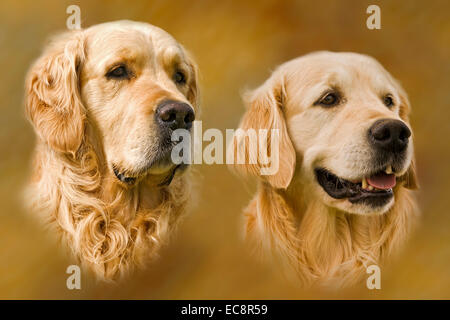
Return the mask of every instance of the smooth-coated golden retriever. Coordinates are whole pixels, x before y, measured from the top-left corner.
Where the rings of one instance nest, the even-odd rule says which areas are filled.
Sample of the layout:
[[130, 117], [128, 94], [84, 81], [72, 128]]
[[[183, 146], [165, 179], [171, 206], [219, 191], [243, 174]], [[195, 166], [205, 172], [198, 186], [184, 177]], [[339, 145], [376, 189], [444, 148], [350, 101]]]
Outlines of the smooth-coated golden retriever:
[[171, 133], [177, 128], [190, 129], [199, 107], [196, 65], [182, 46], [166, 32], [150, 24], [127, 21], [119, 21], [96, 25], [83, 30], [69, 31], [53, 39], [29, 71], [26, 81], [26, 115], [34, 127], [37, 137], [32, 180], [27, 192], [27, 200], [32, 208], [40, 212], [45, 220], [55, 227], [75, 256], [85, 268], [94, 272], [100, 279], [115, 280], [127, 274], [137, 266], [142, 266], [156, 254], [160, 245], [164, 243], [190, 202], [190, 176], [185, 165], [174, 166], [170, 156], [172, 148]]
[[[381, 263], [403, 243], [419, 214], [412, 190], [417, 188], [413, 154], [412, 133], [408, 118], [410, 107], [406, 94], [396, 80], [375, 60], [369, 56], [353, 53], [316, 52], [293, 60], [279, 66], [264, 84], [246, 96], [247, 110], [240, 124], [240, 129], [276, 129], [279, 134], [279, 169], [275, 175], [261, 175], [261, 163], [235, 165], [235, 169], [244, 174], [258, 176], [258, 192], [245, 210], [247, 236], [255, 240], [259, 248], [269, 249], [291, 271], [297, 275], [303, 285], [319, 285], [338, 286], [356, 284], [365, 275], [367, 266]], [[246, 135], [236, 136], [232, 148], [236, 151], [249, 140]], [[257, 157], [244, 148], [240, 149], [249, 159]]]

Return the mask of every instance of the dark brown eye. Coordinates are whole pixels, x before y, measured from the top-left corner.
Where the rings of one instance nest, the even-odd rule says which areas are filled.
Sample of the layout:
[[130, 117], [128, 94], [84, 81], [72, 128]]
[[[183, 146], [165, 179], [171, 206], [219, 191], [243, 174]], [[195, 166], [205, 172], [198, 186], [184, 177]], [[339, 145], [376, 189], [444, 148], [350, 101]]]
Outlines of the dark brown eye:
[[182, 85], [186, 83], [186, 77], [184, 73], [180, 71], [178, 71], [173, 75], [173, 79], [175, 83], [180, 84]]
[[108, 78], [112, 78], [119, 79], [129, 78], [129, 72], [125, 66], [121, 65], [114, 68], [106, 74], [107, 79]]
[[392, 107], [394, 104], [393, 98], [389, 95], [388, 95], [383, 98], [384, 104], [388, 107]]
[[318, 104], [329, 107], [329, 106], [333, 106], [339, 103], [339, 95], [336, 93], [332, 92], [327, 94], [322, 98], [315, 104]]

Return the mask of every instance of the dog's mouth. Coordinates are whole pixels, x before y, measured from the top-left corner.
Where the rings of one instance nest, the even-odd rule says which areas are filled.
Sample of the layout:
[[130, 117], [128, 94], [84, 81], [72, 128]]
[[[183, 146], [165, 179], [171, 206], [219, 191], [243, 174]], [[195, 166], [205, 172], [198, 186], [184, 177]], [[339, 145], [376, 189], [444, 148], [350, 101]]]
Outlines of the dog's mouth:
[[[160, 187], [163, 186], [169, 186], [171, 183], [177, 171], [182, 171], [188, 166], [184, 164], [178, 164], [180, 165], [175, 166], [169, 170], [167, 174], [163, 176], [159, 183], [156, 185]], [[138, 178], [138, 176], [132, 176], [125, 174], [127, 173], [121, 173], [114, 165], [113, 167], [113, 171], [116, 178], [125, 184], [131, 186], [135, 184]]]
[[144, 166], [136, 170], [129, 170], [113, 163], [111, 166], [115, 176], [118, 180], [127, 185], [131, 186], [135, 185], [138, 181], [145, 177], [151, 177], [152, 181], [158, 186], [168, 186], [172, 181], [176, 172], [184, 171], [188, 166], [188, 164], [183, 162], [179, 164], [174, 163], [171, 157], [172, 156], [171, 152], [176, 143], [164, 141], [158, 148], [159, 150], [156, 156], [155, 156]]
[[138, 177], [127, 176], [123, 173], [119, 172], [119, 171], [114, 165], [113, 167], [113, 171], [117, 179], [126, 184], [131, 185], [132, 185], [136, 182], [137, 178]]
[[353, 182], [339, 177], [324, 168], [319, 168], [315, 169], [315, 174], [318, 182], [327, 194], [336, 199], [348, 199], [352, 204], [362, 203], [374, 206], [381, 206], [386, 204], [393, 196], [393, 188], [396, 186], [397, 178], [395, 174], [392, 170], [392, 166], [387, 166], [384, 170], [376, 172], [370, 176], [362, 178], [361, 181], [355, 181]]

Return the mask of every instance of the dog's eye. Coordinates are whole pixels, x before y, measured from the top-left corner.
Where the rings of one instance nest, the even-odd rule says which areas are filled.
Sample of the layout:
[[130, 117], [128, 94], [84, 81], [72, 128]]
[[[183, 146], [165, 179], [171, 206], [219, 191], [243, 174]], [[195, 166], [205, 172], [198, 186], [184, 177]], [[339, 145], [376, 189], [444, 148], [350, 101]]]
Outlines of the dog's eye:
[[125, 66], [121, 65], [114, 68], [106, 74], [107, 79], [108, 78], [112, 78], [119, 79], [129, 78], [129, 72]]
[[180, 71], [178, 71], [174, 73], [173, 78], [174, 82], [182, 85], [186, 83], [186, 77], [184, 73]]
[[336, 105], [339, 101], [339, 95], [336, 93], [332, 92], [327, 94], [319, 100], [316, 104], [319, 104], [325, 106], [332, 106]]
[[394, 102], [392, 96], [388, 95], [384, 97], [383, 100], [384, 104], [388, 107], [392, 107], [394, 104]]

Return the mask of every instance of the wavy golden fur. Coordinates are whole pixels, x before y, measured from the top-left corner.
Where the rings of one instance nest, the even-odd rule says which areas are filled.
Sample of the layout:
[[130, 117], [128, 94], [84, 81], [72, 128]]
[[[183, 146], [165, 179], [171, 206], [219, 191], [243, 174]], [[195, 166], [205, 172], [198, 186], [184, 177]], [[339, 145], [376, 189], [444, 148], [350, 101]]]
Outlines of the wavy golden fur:
[[[195, 64], [183, 48], [166, 32], [148, 24], [125, 21], [97, 25], [84, 30], [70, 31], [54, 39], [31, 68], [26, 80], [26, 114], [33, 126], [38, 137], [33, 164], [32, 180], [26, 194], [30, 208], [41, 213], [42, 218], [58, 233], [84, 267], [102, 280], [116, 280], [128, 274], [136, 267], [142, 267], [157, 254], [159, 248], [167, 239], [181, 217], [187, 210], [191, 188], [189, 168], [184, 172], [175, 171], [172, 164], [157, 160], [162, 156], [158, 142], [161, 138], [153, 119], [157, 104], [167, 99], [183, 101], [198, 111], [197, 71]], [[118, 63], [130, 70], [130, 77], [124, 80], [108, 79], [104, 74]], [[116, 167], [131, 175], [134, 183], [124, 183], [113, 173]], [[176, 70], [184, 70], [186, 84], [175, 84], [171, 74]], [[173, 181], [161, 185], [171, 174]]]
[[[244, 211], [246, 218], [246, 234], [254, 247], [273, 254], [289, 275], [295, 275], [301, 285], [313, 285], [339, 287], [358, 283], [366, 273], [367, 266], [382, 263], [396, 251], [409, 235], [418, 215], [418, 208], [412, 191], [417, 185], [411, 137], [403, 163], [396, 168], [397, 183], [392, 200], [376, 208], [363, 204], [352, 204], [346, 199], [334, 199], [325, 192], [317, 182], [314, 171], [318, 167], [326, 168], [338, 176], [351, 180], [357, 180], [373, 171], [374, 164], [371, 147], [367, 142], [367, 129], [378, 119], [397, 119], [409, 125], [409, 102], [403, 89], [378, 62], [367, 56], [351, 53], [318, 52], [295, 59], [278, 67], [263, 85], [245, 96], [247, 110], [240, 124], [240, 129], [276, 129], [280, 133], [279, 168], [277, 174], [264, 176], [260, 174], [261, 164], [237, 164], [233, 167], [241, 174], [258, 177], [258, 192]], [[316, 102], [322, 93], [337, 90], [341, 96], [341, 103], [334, 107], [321, 106]], [[236, 136], [232, 147], [236, 155], [246, 136]], [[382, 96], [387, 93], [391, 94], [395, 105], [388, 108], [383, 103]], [[257, 156], [246, 154], [249, 159]]]

